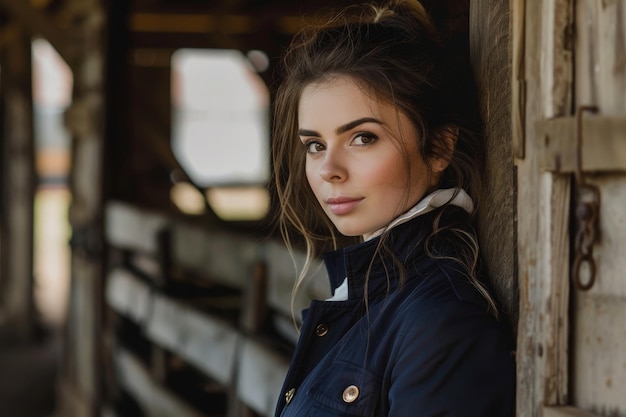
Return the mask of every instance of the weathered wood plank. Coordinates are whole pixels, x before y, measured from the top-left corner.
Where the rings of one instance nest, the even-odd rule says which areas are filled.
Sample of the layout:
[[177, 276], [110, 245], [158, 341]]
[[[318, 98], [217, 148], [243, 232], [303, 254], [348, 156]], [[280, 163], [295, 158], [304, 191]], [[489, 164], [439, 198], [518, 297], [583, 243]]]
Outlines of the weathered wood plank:
[[[626, 172], [626, 117], [612, 117], [583, 115], [581, 141], [582, 160], [581, 162], [582, 170], [586, 172], [606, 172], [615, 171]], [[547, 170], [562, 173], [570, 173], [575, 172], [577, 165], [577, 122], [576, 117], [562, 117], [538, 122], [537, 129], [538, 133], [537, 137], [540, 159], [540, 168]]]
[[261, 344], [251, 339], [245, 339], [241, 348], [240, 358], [237, 376], [237, 395], [247, 405], [262, 416], [270, 417], [274, 415], [274, 411], [289, 364], [289, 358], [280, 355]]
[[118, 349], [115, 353], [115, 360], [116, 370], [121, 386], [133, 395], [134, 399], [139, 403], [143, 412], [150, 417], [202, 417], [204, 415], [194, 410], [168, 390], [153, 381], [150, 376], [148, 371], [142, 366], [140, 362], [129, 353], [122, 349]]
[[[163, 216], [120, 202], [108, 202], [106, 210], [106, 236], [109, 244], [117, 248], [138, 251], [155, 256], [158, 250], [157, 241], [158, 232], [167, 227], [171, 229], [172, 261], [175, 265], [200, 273], [217, 282], [235, 288], [246, 288], [254, 266], [260, 261], [266, 262], [267, 271], [267, 301], [269, 306], [287, 316], [291, 315], [291, 292], [297, 276], [296, 268], [302, 268], [305, 258], [303, 253], [297, 252], [291, 257], [284, 245], [270, 240], [262, 242], [223, 232], [214, 232], [195, 226], [172, 221]], [[330, 294], [326, 270], [320, 261], [314, 264], [308, 282], [295, 297], [294, 310], [297, 317], [302, 308], [306, 307], [311, 299], [326, 299]]]
[[577, 38], [576, 47], [576, 97], [578, 105], [596, 105], [600, 107], [601, 114], [607, 116], [623, 116], [626, 112], [626, 4], [622, 1], [577, 0], [576, 15]]
[[172, 227], [172, 261], [180, 265], [204, 274], [217, 282], [236, 288], [244, 288], [250, 275], [251, 269], [259, 257], [260, 244], [252, 239], [240, 237], [222, 232], [215, 232], [190, 225], [179, 223]]
[[542, 290], [544, 296], [547, 301], [545, 316], [539, 326], [543, 327], [544, 340], [539, 342], [539, 348], [544, 347], [545, 363], [543, 371], [543, 377], [545, 382], [544, 397], [545, 404], [556, 405], [569, 404], [568, 389], [569, 315], [570, 261], [569, 222], [570, 200], [570, 181], [568, 177], [554, 176], [548, 184], [550, 188], [545, 190], [545, 195], [550, 196], [547, 200], [544, 215], [540, 215], [539, 225], [542, 232], [541, 240], [549, 245], [549, 252], [544, 260], [542, 275], [550, 278]]
[[592, 414], [573, 407], [545, 407], [543, 410], [543, 417], [599, 417], [595, 414]]
[[[572, 387], [573, 402], [576, 406], [605, 416], [622, 415], [626, 409], [625, 389], [626, 385], [626, 324], [624, 319], [626, 315], [626, 298], [614, 295], [599, 294], [592, 289], [589, 293], [576, 293], [576, 314], [573, 328], [574, 338], [573, 365], [574, 377]], [[607, 275], [600, 275], [596, 279], [602, 279]], [[623, 272], [619, 275], [623, 279]]]
[[[618, 174], [601, 174], [587, 176], [587, 180], [598, 187], [600, 192], [599, 239], [594, 246], [593, 256], [596, 266], [596, 277], [594, 286], [587, 292], [576, 292], [573, 299], [573, 319], [572, 404], [600, 415], [611, 416], [626, 415], [626, 322], [626, 282], [623, 277], [626, 266], [626, 214], [623, 209], [626, 198], [626, 178], [622, 169]], [[577, 0], [576, 5], [576, 105], [596, 105], [599, 111], [597, 117], [624, 120], [626, 116], [626, 2], [617, 0]], [[605, 148], [607, 160], [612, 161], [615, 157], [613, 153], [623, 155], [626, 139], [622, 125], [619, 149], [612, 149], [602, 142], [597, 145]], [[597, 149], [583, 149], [583, 163], [594, 153]]]
[[155, 295], [152, 301], [152, 312], [148, 320], [146, 332], [150, 339], [161, 346], [174, 352], [220, 383], [226, 386], [232, 382], [237, 341], [241, 337], [236, 328], [218, 318], [194, 310], [183, 304], [159, 295]]
[[158, 251], [158, 245], [157, 234], [170, 223], [166, 217], [145, 210], [141, 210], [129, 204], [117, 201], [109, 201], [106, 206], [105, 211], [106, 219], [105, 223], [106, 227], [105, 232], [108, 243], [116, 248], [136, 250], [155, 255]]
[[109, 272], [107, 279], [106, 293], [105, 297], [107, 302], [116, 312], [129, 318], [139, 325], [146, 325], [151, 311], [152, 295], [149, 286], [135, 277], [132, 273], [121, 268], [116, 268]]
[[567, 404], [567, 351], [567, 295], [564, 290], [569, 278], [569, 269], [567, 253], [569, 238], [568, 229], [569, 177], [541, 173], [539, 166], [540, 152], [536, 144], [536, 121], [568, 114], [571, 107], [572, 57], [571, 44], [572, 2], [568, 0], [543, 0], [525, 3], [526, 24], [534, 28], [525, 32], [525, 48], [526, 110], [525, 131], [527, 140], [525, 159], [518, 161], [518, 204], [518, 255], [520, 294], [520, 312], [517, 361], [518, 378], [517, 415], [528, 417], [540, 416], [544, 405], [556, 405]]
[[174, 300], [152, 291], [148, 286], [130, 273], [121, 269], [116, 269], [109, 274], [106, 291], [107, 301], [115, 311], [133, 320], [146, 330], [146, 336], [154, 343], [175, 353], [217, 381], [225, 385], [230, 384], [233, 376], [237, 341], [241, 336], [235, 327], [216, 317], [196, 310], [180, 301]]
[[588, 292], [576, 292], [574, 298], [573, 331], [572, 392], [572, 401], [575, 405], [602, 415], [619, 415], [626, 412], [626, 399], [624, 395], [626, 384], [626, 297], [626, 283], [624, 279], [626, 244], [626, 213], [623, 208], [626, 200], [626, 178], [622, 175], [598, 175], [589, 178], [589, 182], [599, 187], [601, 194], [601, 202], [599, 218], [599, 240], [594, 246], [593, 257], [596, 264], [596, 277], [594, 286]]

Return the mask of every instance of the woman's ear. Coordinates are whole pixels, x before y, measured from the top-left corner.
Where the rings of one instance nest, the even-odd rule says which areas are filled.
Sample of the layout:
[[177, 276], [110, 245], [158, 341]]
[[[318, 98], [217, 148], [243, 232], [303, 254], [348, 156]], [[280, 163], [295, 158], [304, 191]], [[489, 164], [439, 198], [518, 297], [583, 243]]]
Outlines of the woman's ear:
[[442, 128], [437, 134], [437, 147], [431, 158], [430, 164], [434, 172], [438, 174], [442, 173], [448, 166], [452, 158], [458, 138], [459, 132], [459, 127], [447, 126]]

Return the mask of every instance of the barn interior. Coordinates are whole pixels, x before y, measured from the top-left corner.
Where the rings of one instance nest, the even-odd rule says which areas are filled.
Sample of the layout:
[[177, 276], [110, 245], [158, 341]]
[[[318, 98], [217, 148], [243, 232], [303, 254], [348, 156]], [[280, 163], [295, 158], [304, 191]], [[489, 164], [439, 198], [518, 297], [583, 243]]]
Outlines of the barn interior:
[[[300, 257], [292, 261], [271, 224], [277, 206], [268, 188], [272, 96], [281, 78], [275, 69], [292, 36], [330, 8], [362, 2], [353, 0], [0, 0], [0, 196], [0, 415], [9, 417], [92, 416], [271, 416], [297, 333], [292, 322], [291, 286]], [[479, 90], [489, 150], [487, 189], [488, 201], [480, 223], [490, 271], [501, 280], [496, 285], [514, 326], [516, 318], [515, 243], [515, 170], [510, 142], [510, 81], [508, 3], [483, 0], [423, 0], [423, 4], [449, 33], [449, 41], [458, 50], [459, 64], [473, 68]], [[295, 301], [295, 311], [328, 292], [321, 270]]]

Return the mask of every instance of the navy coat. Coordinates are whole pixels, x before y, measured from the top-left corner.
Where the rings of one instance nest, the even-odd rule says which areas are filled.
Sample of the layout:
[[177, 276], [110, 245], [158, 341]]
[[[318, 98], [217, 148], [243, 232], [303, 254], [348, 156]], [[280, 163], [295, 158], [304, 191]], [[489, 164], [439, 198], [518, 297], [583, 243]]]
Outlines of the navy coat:
[[[400, 271], [388, 257], [375, 257], [370, 269], [370, 262], [379, 242], [378, 238], [328, 254], [325, 259], [332, 287], [336, 288], [347, 276], [349, 285], [348, 301], [313, 301], [308, 309], [304, 311], [300, 338], [277, 405], [276, 416], [288, 417], [325, 416], [380, 416], [409, 417], [459, 416], [468, 417], [514, 416], [515, 398], [515, 367], [512, 340], [503, 319], [500, 323], [488, 310], [485, 300], [471, 283], [460, 264], [455, 260], [433, 259], [425, 254], [424, 243], [439, 209], [411, 220], [391, 230], [388, 243], [406, 269], [406, 279], [400, 284]], [[441, 255], [455, 255], [459, 239], [444, 231], [432, 247]], [[462, 209], [447, 207], [442, 222], [459, 225], [472, 234], [467, 214]], [[369, 280], [366, 286], [365, 277], [369, 269]]]

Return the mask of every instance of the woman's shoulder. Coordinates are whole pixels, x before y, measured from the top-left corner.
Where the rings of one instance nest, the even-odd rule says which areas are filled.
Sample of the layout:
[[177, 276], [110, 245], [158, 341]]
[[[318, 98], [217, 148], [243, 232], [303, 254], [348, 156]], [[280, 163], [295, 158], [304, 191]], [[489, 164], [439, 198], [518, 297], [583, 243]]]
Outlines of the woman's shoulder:
[[454, 261], [442, 260], [433, 266], [427, 276], [416, 279], [409, 279], [405, 285], [399, 289], [399, 296], [395, 314], [399, 315], [399, 326], [409, 329], [423, 326], [432, 329], [439, 326], [444, 327], [451, 323], [472, 322], [474, 326], [483, 327], [498, 327], [498, 321], [488, 302], [484, 296], [458, 264]]
[[413, 276], [409, 276], [407, 282], [398, 289], [405, 293], [400, 297], [407, 298], [406, 302], [416, 308], [426, 308], [447, 306], [453, 309], [465, 310], [469, 309], [488, 310], [489, 304], [479, 289], [469, 276], [464, 265], [455, 259], [438, 259], [430, 261], [426, 269], [416, 269]]

